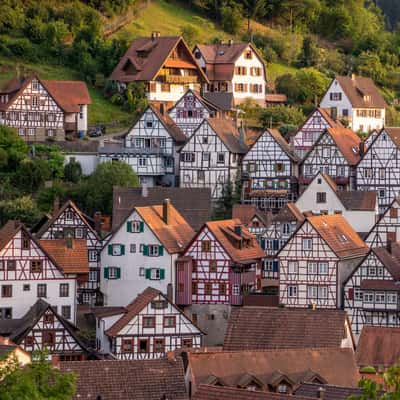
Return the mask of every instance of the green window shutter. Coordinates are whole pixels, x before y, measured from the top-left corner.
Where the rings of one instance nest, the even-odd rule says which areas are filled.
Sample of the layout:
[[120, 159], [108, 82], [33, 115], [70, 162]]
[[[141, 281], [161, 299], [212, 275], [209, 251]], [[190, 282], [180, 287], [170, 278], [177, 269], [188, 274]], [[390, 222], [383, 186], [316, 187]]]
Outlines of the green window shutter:
[[146, 279], [151, 279], [151, 269], [146, 269], [145, 271], [145, 275]]
[[143, 232], [144, 230], [144, 222], [142, 221], [139, 222], [140, 228], [140, 232]]
[[160, 280], [164, 280], [165, 278], [165, 271], [164, 269], [160, 269]]
[[120, 279], [121, 277], [121, 268], [117, 267], [119, 268], [116, 268], [116, 279]]
[[121, 246], [121, 255], [124, 255], [125, 253], [125, 245], [121, 245], [123, 244], [119, 245]]
[[127, 232], [132, 232], [132, 221], [128, 221], [127, 224]]
[[143, 245], [143, 254], [144, 256], [148, 256], [148, 245]]
[[108, 247], [108, 255], [113, 255], [113, 248], [112, 244], [109, 244]]
[[106, 267], [104, 269], [104, 278], [107, 279], [109, 278], [109, 269], [110, 268]]
[[163, 251], [164, 249], [162, 245], [160, 245], [159, 248], [158, 253], [159, 251], [159, 256], [163, 256]]

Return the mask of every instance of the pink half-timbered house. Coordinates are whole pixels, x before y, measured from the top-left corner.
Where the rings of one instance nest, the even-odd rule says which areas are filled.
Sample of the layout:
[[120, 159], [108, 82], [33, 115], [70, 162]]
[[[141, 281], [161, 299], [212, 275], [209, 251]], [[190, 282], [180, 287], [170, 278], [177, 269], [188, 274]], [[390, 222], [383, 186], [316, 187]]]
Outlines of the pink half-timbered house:
[[231, 307], [243, 304], [243, 297], [248, 293], [257, 289], [257, 284], [260, 277], [261, 263], [264, 253], [256, 239], [241, 223], [239, 219], [207, 222], [191, 241], [183, 253], [183, 257], [177, 260], [176, 295], [176, 305], [185, 306], [187, 311], [198, 324], [207, 334], [205, 341], [209, 344], [215, 344], [222, 343], [224, 330]]
[[8, 338], [29, 353], [36, 351], [40, 351], [47, 350], [51, 356], [57, 355], [59, 360], [64, 361], [78, 361], [86, 359], [91, 354], [86, 345], [80, 338], [78, 334], [78, 329], [69, 321], [57, 313], [57, 306], [52, 306], [42, 299], [38, 299], [21, 319], [15, 319], [0, 321], [0, 334]]
[[88, 262], [89, 270], [88, 276], [80, 276], [78, 290], [78, 299], [80, 303], [97, 303], [101, 302], [101, 297], [99, 293], [100, 279], [99, 270], [100, 272], [100, 252], [102, 248], [102, 240], [90, 222], [90, 218], [83, 213], [79, 209], [72, 200], [68, 200], [60, 209], [56, 208], [53, 212], [53, 216], [39, 228], [36, 234], [37, 238], [51, 246], [51, 241], [55, 241], [70, 238], [86, 242], [86, 255], [84, 261], [81, 256], [81, 262]]
[[[0, 319], [15, 319], [22, 318], [32, 305], [39, 299], [44, 299], [57, 308], [63, 317], [73, 322], [76, 320], [76, 311], [77, 272], [66, 271], [44, 247], [39, 241], [35, 239], [25, 227], [17, 221], [10, 220], [0, 231], [0, 281], [1, 287], [0, 310]], [[72, 240], [71, 256], [74, 260], [74, 244]]]
[[280, 273], [280, 302], [288, 307], [307, 307], [312, 304], [320, 308], [340, 308], [342, 304], [342, 285], [368, 251], [368, 248], [341, 214], [335, 215], [308, 216], [288, 241], [278, 254]]
[[126, 306], [124, 311], [118, 310], [114, 313], [97, 318], [97, 345], [100, 352], [113, 354], [116, 358], [125, 360], [132, 359], [146, 359], [163, 357], [169, 352], [181, 348], [197, 348], [201, 346], [203, 333], [187, 316], [164, 295], [158, 290], [148, 287]]

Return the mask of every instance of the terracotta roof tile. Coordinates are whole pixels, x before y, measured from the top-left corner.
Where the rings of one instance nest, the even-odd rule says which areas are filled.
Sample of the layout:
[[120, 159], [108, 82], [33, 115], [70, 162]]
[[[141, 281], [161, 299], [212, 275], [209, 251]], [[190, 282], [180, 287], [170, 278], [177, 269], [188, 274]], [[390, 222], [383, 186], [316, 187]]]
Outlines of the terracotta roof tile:
[[0, 250], [9, 242], [22, 227], [22, 225], [19, 221], [15, 220], [9, 220], [0, 230]]
[[343, 333], [347, 317], [345, 311], [339, 310], [317, 309], [290, 309], [263, 307], [248, 307], [233, 308], [229, 321], [224, 341], [224, 350], [247, 350], [283, 348], [335, 347], [340, 348], [343, 337]]
[[355, 132], [350, 129], [346, 128], [328, 128], [327, 131], [332, 138], [335, 142], [338, 148], [349, 164], [353, 166], [359, 162], [361, 158], [359, 152], [359, 146], [362, 141]]
[[360, 288], [366, 290], [381, 290], [396, 291], [400, 291], [400, 282], [396, 282], [391, 280], [375, 279], [363, 279], [360, 284]]
[[361, 333], [356, 351], [356, 357], [357, 363], [360, 367], [368, 366], [381, 367], [379, 366], [389, 367], [397, 363], [400, 358], [400, 328], [364, 326]]
[[294, 203], [287, 203], [284, 207], [279, 210], [278, 214], [275, 215], [273, 219], [275, 221], [289, 221], [287, 222], [295, 221], [300, 222], [304, 221], [305, 218], [303, 214]]
[[[234, 262], [244, 263], [260, 259], [265, 255], [263, 251], [252, 234], [244, 227], [239, 219], [229, 219], [231, 220], [211, 221], [207, 222], [206, 226], [222, 246]], [[249, 246], [240, 248], [235, 247], [232, 242], [232, 237], [237, 236], [234, 231], [235, 226], [241, 226], [242, 238], [252, 238]]]
[[333, 215], [323, 215], [306, 217], [307, 219], [315, 229], [327, 243], [335, 254], [339, 257], [347, 257], [367, 254], [368, 250], [368, 246], [363, 242], [359, 236], [349, 224], [343, 216], [339, 214]]
[[324, 385], [313, 383], [302, 383], [298, 389], [294, 393], [295, 396], [305, 396], [309, 398], [320, 398], [321, 388], [323, 389], [323, 400], [347, 400], [350, 396], [354, 396], [361, 395], [363, 391], [359, 388], [347, 387], [331, 385]]
[[331, 115], [330, 109], [322, 108], [323, 107], [318, 107], [317, 109], [321, 114], [330, 126], [333, 127], [343, 128], [344, 127], [342, 124], [339, 119], [333, 119]]
[[253, 204], [235, 204], [232, 209], [232, 219], [240, 219], [244, 225], [248, 226], [254, 217], [257, 217], [266, 227], [270, 222], [271, 217], [268, 213], [264, 213], [260, 210]]
[[372, 248], [371, 250], [388, 270], [395, 280], [400, 280], [400, 242], [391, 243], [391, 249], [389, 253], [387, 245], [386, 247]]
[[287, 101], [287, 96], [284, 94], [266, 94], [265, 98], [266, 102], [275, 103], [286, 103]]
[[55, 239], [53, 240], [48, 239], [44, 240], [40, 240], [40, 244], [46, 251], [57, 263], [61, 268], [63, 272], [67, 274], [72, 273], [87, 274], [89, 271], [87, 243], [85, 239], [75, 239], [71, 240], [71, 248], [67, 246], [68, 239]]
[[399, 149], [400, 147], [400, 127], [386, 127], [381, 130], [387, 132], [394, 143]]
[[146, 360], [106, 360], [90, 361], [60, 362], [60, 368], [62, 372], [74, 372], [77, 376], [77, 389], [73, 400], [86, 399], [96, 399], [101, 397], [102, 400], [158, 400], [162, 399], [181, 400], [188, 400], [185, 384], [183, 363], [181, 357], [176, 357], [175, 360], [162, 359]]

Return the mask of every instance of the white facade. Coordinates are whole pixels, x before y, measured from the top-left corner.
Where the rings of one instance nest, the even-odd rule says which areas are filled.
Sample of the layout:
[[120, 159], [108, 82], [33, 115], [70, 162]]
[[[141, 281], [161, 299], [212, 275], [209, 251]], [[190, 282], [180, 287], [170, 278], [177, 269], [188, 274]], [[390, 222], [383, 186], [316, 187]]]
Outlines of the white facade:
[[[136, 210], [134, 210], [106, 244], [101, 253], [101, 290], [104, 295], [104, 304], [108, 306], [126, 306], [129, 302], [150, 285], [167, 295], [168, 285], [172, 286], [170, 290], [175, 287], [175, 264], [178, 254], [170, 254]], [[128, 222], [137, 222], [143, 230], [135, 233], [128, 231]]]
[[43, 298], [50, 304], [56, 308], [59, 313], [71, 321], [75, 322], [77, 284], [75, 275], [65, 275], [52, 261], [44, 251], [30, 236], [25, 230], [20, 229], [0, 251], [0, 270], [1, 296], [0, 301], [1, 319], [15, 319], [22, 318], [30, 308], [39, 298]]
[[200, 85], [197, 83], [174, 84], [170, 83], [167, 90], [164, 90], [164, 85], [159, 82], [155, 81], [150, 83], [151, 90], [147, 93], [147, 97], [149, 101], [176, 102], [183, 96], [188, 88], [194, 90], [198, 90]]
[[72, 160], [76, 161], [77, 162], [81, 165], [82, 170], [82, 174], [85, 176], [91, 175], [93, 173], [97, 166], [99, 162], [99, 158], [98, 158], [97, 154], [83, 153], [67, 153], [65, 154], [64, 155], [64, 166], [70, 162]]
[[80, 109], [79, 113], [76, 114], [77, 126], [77, 131], [79, 132], [81, 131], [86, 132], [88, 128], [88, 106], [85, 104], [81, 105], [79, 105]]
[[109, 337], [104, 333], [119, 320], [124, 314], [122, 311], [121, 313], [112, 315], [104, 316], [100, 316], [96, 317], [96, 349], [104, 354], [111, 354], [111, 341]]
[[321, 101], [319, 105], [323, 108], [337, 108], [337, 117], [349, 120], [350, 128], [354, 131], [369, 132], [375, 129], [381, 129], [385, 124], [385, 108], [358, 108], [353, 106], [337, 79], [334, 79]]
[[342, 214], [356, 232], [369, 232], [375, 223], [378, 215], [378, 204], [376, 201], [376, 206], [374, 210], [356, 210], [346, 209], [346, 208], [340, 199], [337, 192], [333, 189], [325, 179], [324, 176], [319, 173], [308, 186], [295, 203], [301, 212], [311, 211], [315, 214]]

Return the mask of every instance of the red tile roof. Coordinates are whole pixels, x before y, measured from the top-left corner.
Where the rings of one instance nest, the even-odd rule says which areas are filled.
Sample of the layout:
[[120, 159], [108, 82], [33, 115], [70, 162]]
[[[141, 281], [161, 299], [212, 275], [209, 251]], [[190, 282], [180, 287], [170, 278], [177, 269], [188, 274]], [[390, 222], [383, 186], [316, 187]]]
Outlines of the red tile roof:
[[384, 127], [381, 132], [386, 132], [390, 137], [396, 146], [400, 148], [400, 127]]
[[363, 393], [363, 390], [359, 388], [347, 387], [331, 385], [322, 385], [315, 383], [304, 383], [294, 392], [295, 396], [306, 396], [309, 398], [320, 398], [322, 388], [323, 400], [347, 400], [351, 396], [357, 396], [357, 397]]
[[347, 317], [345, 311], [339, 310], [317, 309], [291, 309], [264, 307], [252, 307], [248, 306], [232, 309], [224, 341], [224, 350], [245, 350], [289, 348], [307, 348], [314, 347], [327, 348], [332, 347], [337, 348], [341, 347]]
[[364, 290], [381, 290], [396, 291], [400, 291], [400, 282], [396, 282], [391, 280], [375, 279], [363, 279], [360, 284], [360, 288]]
[[391, 247], [389, 252], [388, 246], [382, 247], [377, 247], [370, 249], [378, 258], [386, 268], [396, 281], [400, 281], [400, 243], [396, 242], [390, 244]]
[[359, 162], [361, 158], [359, 152], [359, 146], [362, 141], [356, 133], [350, 129], [346, 128], [328, 128], [327, 131], [332, 138], [335, 142], [338, 148], [344, 157], [351, 166], [355, 166]]
[[235, 204], [232, 209], [232, 219], [239, 219], [246, 227], [252, 222], [253, 218], [258, 218], [262, 224], [263, 223], [265, 227], [269, 224], [271, 216], [266, 213], [264, 213], [260, 210], [253, 204]]
[[287, 203], [284, 207], [279, 210], [278, 214], [275, 215], [273, 219], [275, 221], [283, 221], [290, 222], [292, 221], [301, 222], [305, 220], [305, 218], [303, 214], [294, 203]]
[[286, 103], [287, 101], [287, 96], [284, 94], [266, 94], [265, 97], [266, 102], [271, 103]]

